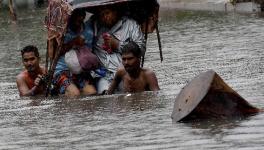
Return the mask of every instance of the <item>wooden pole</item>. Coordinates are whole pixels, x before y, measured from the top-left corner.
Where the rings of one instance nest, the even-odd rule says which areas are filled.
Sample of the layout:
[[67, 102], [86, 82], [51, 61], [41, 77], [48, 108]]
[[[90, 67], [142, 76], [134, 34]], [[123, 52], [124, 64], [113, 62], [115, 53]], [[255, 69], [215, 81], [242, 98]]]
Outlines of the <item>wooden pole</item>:
[[62, 43], [63, 40], [62, 39], [64, 39], [62, 36], [61, 40], [61, 42], [56, 44], [60, 44], [58, 46], [58, 48], [53, 59], [50, 63], [50, 67], [48, 73], [48, 78], [46, 90], [46, 97], [48, 97], [50, 93], [52, 82], [53, 77], [57, 63], [61, 54], [62, 50], [63, 50]]
[[16, 12], [14, 6], [13, 0], [9, 0], [9, 6], [10, 14], [12, 21], [16, 22], [17, 21], [17, 17]]
[[141, 65], [142, 68], [144, 65], [144, 63], [145, 55], [147, 47], [148, 33], [148, 26], [149, 22], [147, 18], [145, 26], [145, 38], [144, 36], [145, 40], [145, 52], [142, 56]]
[[0, 0], [0, 10], [2, 6], [2, 1], [4, 0]]
[[158, 23], [157, 21], [156, 26], [156, 30], [158, 42], [159, 49], [161, 62], [163, 61], [163, 56], [162, 51], [161, 40], [159, 32]]
[[49, 67], [48, 69], [49, 61], [49, 56], [48, 52], [49, 42], [48, 39], [46, 45], [47, 43], [46, 47], [47, 45], [46, 50], [46, 55], [45, 66], [45, 70], [48, 71]]

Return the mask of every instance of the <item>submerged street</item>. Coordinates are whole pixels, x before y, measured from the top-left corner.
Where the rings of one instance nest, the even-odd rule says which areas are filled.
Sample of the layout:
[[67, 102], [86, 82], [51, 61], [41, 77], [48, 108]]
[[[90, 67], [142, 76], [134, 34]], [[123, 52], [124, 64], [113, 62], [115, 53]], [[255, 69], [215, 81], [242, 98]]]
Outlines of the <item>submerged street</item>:
[[160, 14], [160, 32], [163, 50], [164, 62], [160, 62], [157, 38], [155, 32], [149, 35], [144, 66], [153, 69], [157, 76], [161, 90], [158, 94], [150, 92], [128, 95], [119, 95], [84, 97], [74, 100], [68, 100], [58, 97], [52, 97], [20, 98], [16, 86], [15, 80], [16, 76], [22, 69], [20, 49], [26, 45], [33, 44], [39, 47], [43, 65], [45, 64], [46, 44], [46, 30], [43, 24], [46, 8], [40, 8], [29, 10], [20, 10], [17, 24], [12, 24], [7, 11], [0, 13], [0, 128], [1, 135], [0, 140], [0, 149], [187, 149], [215, 149], [219, 150], [232, 149], [244, 149], [259, 150], [264, 148], [264, 114], [262, 113], [244, 119], [224, 120], [214, 120], [201, 122], [183, 123], [173, 123], [170, 117], [175, 99], [182, 88], [199, 73], [212, 69], [218, 73], [228, 84], [250, 103], [259, 108], [264, 108], [264, 50], [264, 27], [264, 16], [259, 14], [248, 14], [209, 12], [162, 10]]

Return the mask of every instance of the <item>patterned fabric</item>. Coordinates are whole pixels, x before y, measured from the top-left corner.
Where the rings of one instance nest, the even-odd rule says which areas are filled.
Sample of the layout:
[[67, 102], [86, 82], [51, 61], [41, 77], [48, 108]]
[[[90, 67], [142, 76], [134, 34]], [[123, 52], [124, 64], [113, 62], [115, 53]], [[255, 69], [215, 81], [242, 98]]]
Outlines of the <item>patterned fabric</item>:
[[64, 34], [66, 31], [69, 15], [70, 15], [73, 9], [72, 8], [65, 0], [49, 0], [48, 8], [47, 12], [48, 12], [46, 17], [45, 20], [45, 25], [48, 30], [48, 39], [51, 39], [56, 38], [58, 42], [59, 42], [61, 38]]
[[54, 77], [53, 83], [60, 88], [58, 89], [60, 94], [65, 94], [66, 88], [72, 83], [76, 85], [79, 89], [82, 89], [84, 87], [86, 80], [86, 78], [82, 75], [74, 75], [69, 72], [71, 71], [65, 71], [61, 72]]

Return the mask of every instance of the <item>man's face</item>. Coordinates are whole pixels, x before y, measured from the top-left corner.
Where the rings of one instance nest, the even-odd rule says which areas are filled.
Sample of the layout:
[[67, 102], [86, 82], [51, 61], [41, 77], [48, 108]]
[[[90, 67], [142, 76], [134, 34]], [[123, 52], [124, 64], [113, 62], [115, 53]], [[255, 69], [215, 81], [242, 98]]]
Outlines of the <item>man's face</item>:
[[135, 71], [140, 68], [140, 58], [137, 58], [137, 57], [132, 54], [134, 53], [125, 53], [123, 54], [122, 55], [122, 62], [125, 69], [128, 73], [133, 73]]
[[36, 70], [39, 66], [39, 58], [35, 56], [34, 52], [25, 52], [22, 57], [22, 60], [25, 67], [29, 72], [32, 72]]
[[101, 10], [99, 15], [100, 21], [102, 24], [108, 27], [112, 27], [118, 20], [118, 18], [117, 11], [112, 10], [108, 8], [104, 8], [106, 9]]

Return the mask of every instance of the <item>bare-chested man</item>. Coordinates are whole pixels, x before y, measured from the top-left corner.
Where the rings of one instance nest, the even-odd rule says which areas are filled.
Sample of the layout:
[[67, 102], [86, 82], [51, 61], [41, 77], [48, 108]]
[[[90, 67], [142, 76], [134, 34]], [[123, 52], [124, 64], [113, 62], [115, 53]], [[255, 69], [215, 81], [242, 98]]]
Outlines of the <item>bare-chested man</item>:
[[26, 70], [22, 72], [17, 76], [16, 81], [20, 96], [31, 96], [44, 93], [44, 88], [42, 84], [41, 83], [41, 79], [42, 77], [45, 73], [45, 69], [41, 67], [40, 68], [39, 61], [40, 63], [40, 58], [38, 50], [35, 46], [30, 45], [25, 47], [21, 50], [22, 60], [23, 64]]
[[116, 73], [114, 78], [108, 90], [108, 94], [113, 94], [114, 92], [118, 87], [121, 82], [120, 88], [121, 87], [121, 92], [130, 92], [134, 93], [135, 92], [152, 91], [156, 91], [160, 89], [158, 83], [156, 76], [154, 72], [148, 69], [145, 69], [140, 67], [141, 57], [141, 51], [138, 45], [134, 42], [129, 43], [123, 47], [122, 52], [122, 61], [124, 68], [119, 69]]

